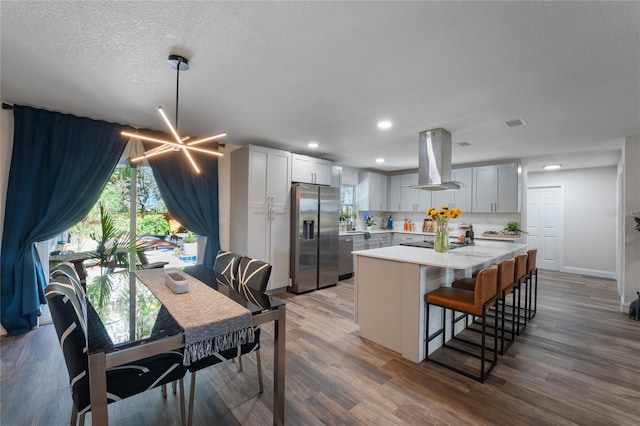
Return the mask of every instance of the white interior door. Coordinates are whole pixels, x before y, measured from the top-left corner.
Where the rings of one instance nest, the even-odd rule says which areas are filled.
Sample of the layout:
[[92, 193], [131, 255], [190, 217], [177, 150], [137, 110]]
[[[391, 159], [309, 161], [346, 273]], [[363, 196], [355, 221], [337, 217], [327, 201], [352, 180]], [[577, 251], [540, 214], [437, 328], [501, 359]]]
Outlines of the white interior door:
[[528, 219], [527, 228], [527, 242], [530, 248], [538, 248], [536, 263], [538, 268], [561, 271], [562, 265], [564, 222], [564, 211], [563, 190], [562, 186], [527, 188], [528, 203], [527, 214]]

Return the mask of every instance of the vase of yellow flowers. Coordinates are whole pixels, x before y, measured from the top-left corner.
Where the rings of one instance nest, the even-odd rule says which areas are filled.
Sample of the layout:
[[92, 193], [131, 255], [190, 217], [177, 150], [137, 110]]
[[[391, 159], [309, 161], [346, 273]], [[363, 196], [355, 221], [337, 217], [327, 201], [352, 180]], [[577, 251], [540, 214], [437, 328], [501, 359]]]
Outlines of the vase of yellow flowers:
[[445, 253], [449, 251], [450, 247], [448, 224], [449, 219], [461, 217], [461, 210], [456, 208], [450, 208], [446, 205], [438, 209], [431, 207], [426, 211], [426, 215], [436, 222], [436, 228], [434, 246], [435, 251], [441, 253]]

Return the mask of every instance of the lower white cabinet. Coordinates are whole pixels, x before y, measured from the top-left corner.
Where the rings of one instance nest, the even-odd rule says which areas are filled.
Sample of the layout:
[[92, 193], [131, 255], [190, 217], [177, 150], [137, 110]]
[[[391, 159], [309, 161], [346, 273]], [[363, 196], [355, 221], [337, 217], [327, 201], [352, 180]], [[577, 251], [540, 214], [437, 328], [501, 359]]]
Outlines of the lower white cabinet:
[[402, 243], [415, 242], [424, 241], [426, 237], [420, 234], [411, 234], [409, 233], [405, 234], [396, 232], [393, 235], [392, 245], [401, 245]]
[[381, 233], [370, 233], [371, 237], [367, 239], [363, 234], [357, 234], [353, 236], [353, 250], [362, 250], [385, 247], [388, 247], [392, 245], [392, 240], [393, 232], [383, 232]]
[[365, 249], [372, 249], [377, 248], [388, 247], [392, 245], [392, 233], [391, 232], [387, 233], [372, 233], [370, 239], [364, 239]]
[[353, 250], [355, 251], [359, 250], [363, 250], [367, 248], [365, 244], [365, 239], [363, 234], [357, 234], [353, 236]]

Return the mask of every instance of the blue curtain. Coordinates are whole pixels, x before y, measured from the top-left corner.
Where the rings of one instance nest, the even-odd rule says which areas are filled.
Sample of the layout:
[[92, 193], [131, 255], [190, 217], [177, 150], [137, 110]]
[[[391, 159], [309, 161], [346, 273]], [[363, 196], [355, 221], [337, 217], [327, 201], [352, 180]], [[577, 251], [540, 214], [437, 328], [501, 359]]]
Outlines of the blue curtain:
[[[206, 247], [204, 257], [200, 263], [212, 268], [217, 253], [220, 247], [219, 238], [218, 181], [218, 158], [208, 154], [193, 152], [191, 154], [199, 165], [201, 173], [197, 174], [182, 152], [172, 152], [165, 154], [148, 158], [161, 194], [170, 214], [185, 227], [199, 235], [207, 237]], [[148, 150], [158, 145], [144, 144]]]
[[113, 171], [124, 149], [126, 141], [119, 133], [122, 126], [66, 114], [14, 105], [14, 140], [7, 192], [2, 244], [1, 271], [1, 321], [10, 336], [27, 332], [37, 324], [37, 317], [40, 313], [40, 305], [46, 303], [43, 290], [47, 282], [34, 243], [49, 239], [69, 228], [85, 216], [98, 199], [102, 189]]

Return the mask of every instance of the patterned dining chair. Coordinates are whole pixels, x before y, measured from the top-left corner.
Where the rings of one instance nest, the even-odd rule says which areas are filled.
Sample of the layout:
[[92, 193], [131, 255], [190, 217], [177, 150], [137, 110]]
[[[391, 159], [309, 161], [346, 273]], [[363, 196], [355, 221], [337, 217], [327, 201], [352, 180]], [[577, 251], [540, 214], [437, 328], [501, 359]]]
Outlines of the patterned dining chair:
[[239, 264], [237, 278], [237, 290], [241, 292], [243, 287], [248, 287], [261, 292], [264, 293], [267, 287], [272, 268], [272, 266], [265, 262], [247, 257], [242, 257]]
[[[69, 374], [73, 405], [71, 420], [72, 426], [77, 423], [79, 414], [80, 425], [84, 424], [85, 414], [91, 410], [88, 368], [87, 333], [87, 318], [81, 306], [74, 286], [66, 283], [52, 282], [45, 287], [45, 295], [48, 301], [53, 321]], [[187, 370], [183, 363], [183, 355], [181, 351], [172, 351], [106, 370], [108, 404], [176, 380], [180, 380], [180, 387], [183, 391], [183, 378]], [[89, 316], [96, 315], [92, 320], [92, 325], [97, 323], [97, 328], [105, 342], [111, 342], [95, 311], [89, 308]], [[181, 391], [180, 400], [181, 415], [184, 420], [184, 393]]]
[[84, 288], [81, 283], [81, 280], [77, 272], [75, 267], [72, 263], [68, 262], [63, 262], [50, 269], [50, 280], [60, 282], [60, 281], [67, 282], [67, 280], [70, 284], [74, 284], [79, 291], [79, 295], [84, 296]]
[[[254, 326], [254, 333], [255, 337], [254, 342], [239, 345], [238, 347], [217, 353], [192, 363], [188, 368], [191, 373], [191, 377], [189, 403], [188, 425], [192, 426], [195, 389], [196, 372], [204, 368], [226, 361], [238, 359], [238, 370], [242, 372], [242, 356], [250, 353], [255, 352], [258, 375], [259, 387], [259, 392], [263, 394], [263, 386], [262, 371], [260, 355], [260, 326]], [[239, 264], [237, 279], [232, 281], [232, 287], [245, 295], [249, 301], [253, 299], [246, 287], [250, 287], [258, 290], [264, 292], [267, 286], [272, 266], [264, 262], [245, 257], [241, 257]]]
[[231, 287], [235, 289], [235, 284], [240, 260], [243, 256], [232, 252], [221, 250], [217, 253], [213, 268], [213, 270], [219, 275], [217, 280], [219, 284], [223, 284]]

